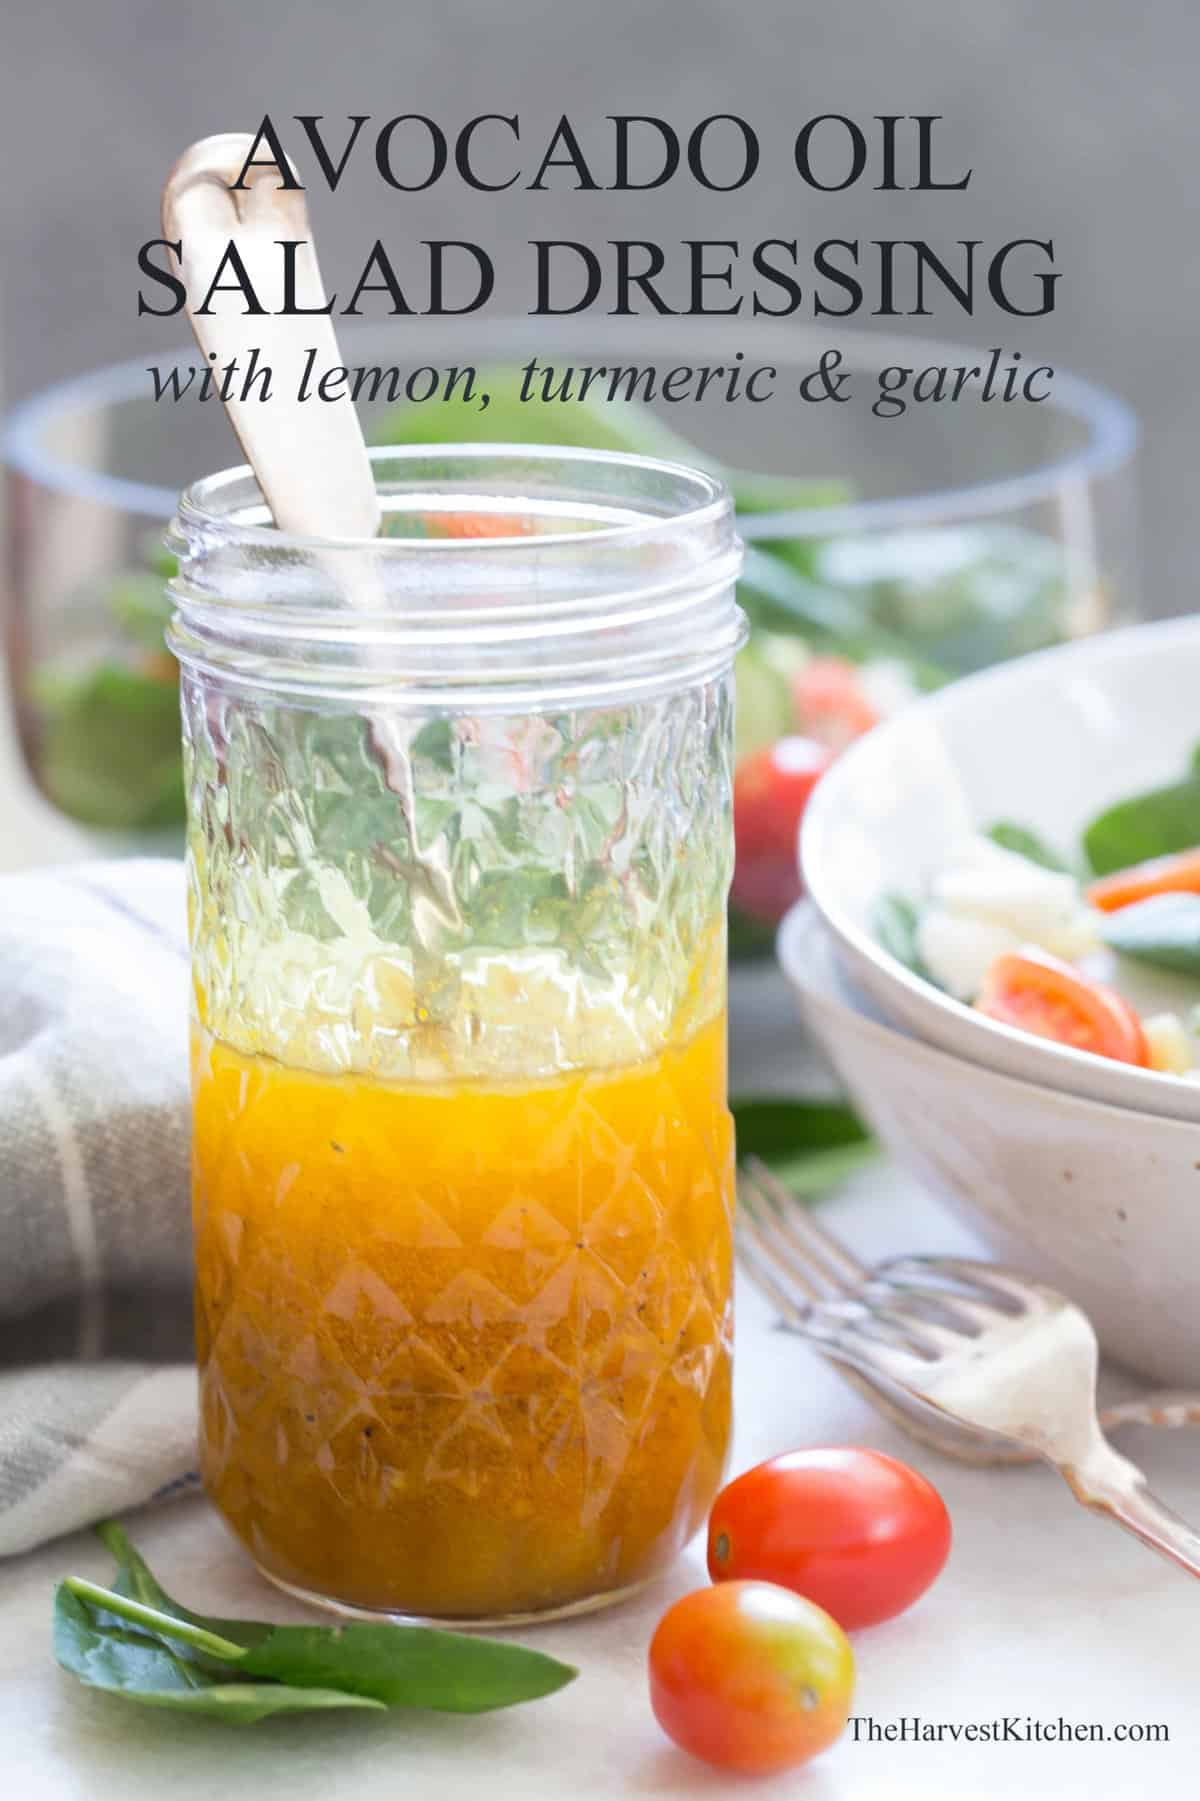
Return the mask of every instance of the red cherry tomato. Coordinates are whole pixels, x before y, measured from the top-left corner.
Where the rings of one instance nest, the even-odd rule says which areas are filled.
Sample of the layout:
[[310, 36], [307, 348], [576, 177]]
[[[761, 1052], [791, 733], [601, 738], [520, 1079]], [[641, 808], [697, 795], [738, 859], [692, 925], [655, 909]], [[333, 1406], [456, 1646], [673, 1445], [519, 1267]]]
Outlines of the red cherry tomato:
[[1086, 892], [1090, 905], [1107, 912], [1113, 911], [1154, 896], [1169, 893], [1200, 893], [1200, 847], [1177, 854], [1152, 859], [1116, 872], [1091, 884]]
[[976, 1006], [985, 1015], [1007, 1025], [1097, 1055], [1144, 1067], [1149, 1064], [1149, 1050], [1140, 1019], [1131, 1006], [1112, 989], [1083, 977], [1069, 964], [1038, 950], [1002, 955], [990, 967]]
[[743, 759], [735, 771], [733, 789], [736, 863], [732, 889], [733, 904], [756, 917], [772, 922], [778, 920], [802, 892], [797, 859], [797, 839], [801, 818], [815, 785], [832, 760], [832, 752], [806, 738], [788, 737]]
[[793, 706], [798, 728], [836, 753], [879, 723], [879, 714], [864, 692], [859, 669], [847, 659], [836, 657], [813, 657], [799, 669], [792, 681]]
[[731, 1582], [689, 1593], [667, 1611], [655, 1632], [649, 1651], [650, 1699], [660, 1726], [685, 1750], [717, 1767], [756, 1774], [781, 1770], [805, 1761], [829, 1746], [841, 1733], [848, 1717], [854, 1683], [854, 1655], [840, 1626], [818, 1607], [781, 1588], [761, 1582]]
[[904, 1611], [930, 1586], [945, 1564], [951, 1541], [950, 1518], [938, 1493], [926, 1479], [900, 1461], [868, 1448], [832, 1447], [793, 1452], [763, 1463], [731, 1482], [717, 1498], [709, 1521], [708, 1568], [715, 1583], [731, 1578], [756, 1578], [783, 1585], [823, 1607], [846, 1630], [877, 1623]]

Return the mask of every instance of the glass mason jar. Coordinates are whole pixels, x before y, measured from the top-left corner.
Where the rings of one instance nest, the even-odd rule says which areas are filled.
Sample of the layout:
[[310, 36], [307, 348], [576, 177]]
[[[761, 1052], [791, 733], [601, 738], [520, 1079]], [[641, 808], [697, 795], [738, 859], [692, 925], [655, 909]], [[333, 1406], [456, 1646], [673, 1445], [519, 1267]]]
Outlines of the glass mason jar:
[[721, 1477], [730, 1425], [732, 1129], [726, 1102], [724, 912], [731, 870], [732, 659], [745, 633], [733, 592], [741, 555], [727, 493], [708, 475], [648, 459], [556, 449], [454, 448], [372, 453], [385, 524], [370, 542], [304, 540], [274, 531], [253, 478], [241, 469], [202, 480], [183, 496], [168, 542], [179, 561], [171, 641], [182, 667], [194, 987], [194, 1216], [203, 1475], [211, 1498], [265, 1573], [288, 1588], [337, 1607], [454, 1621], [498, 1621], [579, 1608], [617, 1597], [665, 1565], [701, 1522]]

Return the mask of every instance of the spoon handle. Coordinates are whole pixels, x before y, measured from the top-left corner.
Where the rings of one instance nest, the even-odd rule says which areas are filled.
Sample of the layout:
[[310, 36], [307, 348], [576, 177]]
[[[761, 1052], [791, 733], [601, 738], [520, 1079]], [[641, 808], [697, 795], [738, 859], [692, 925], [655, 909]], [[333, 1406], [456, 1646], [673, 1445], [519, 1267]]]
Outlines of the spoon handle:
[[[286, 170], [258, 164], [241, 174], [255, 142], [248, 134], [220, 134], [192, 144], [171, 170], [162, 194], [164, 237], [180, 244], [179, 260], [187, 291], [187, 314], [201, 351], [217, 373], [237, 371], [220, 389], [227, 413], [280, 531], [337, 539], [374, 537], [379, 527], [379, 505], [361, 426], [348, 387], [336, 391], [336, 399], [300, 398], [302, 378], [310, 362], [318, 374], [342, 365], [315, 253], [304, 192], [290, 167]], [[250, 315], [238, 284], [226, 272], [220, 293], [208, 292], [231, 244], [264, 312]], [[287, 292], [281, 240], [293, 244], [291, 295]], [[369, 591], [350, 600], [370, 605]]]

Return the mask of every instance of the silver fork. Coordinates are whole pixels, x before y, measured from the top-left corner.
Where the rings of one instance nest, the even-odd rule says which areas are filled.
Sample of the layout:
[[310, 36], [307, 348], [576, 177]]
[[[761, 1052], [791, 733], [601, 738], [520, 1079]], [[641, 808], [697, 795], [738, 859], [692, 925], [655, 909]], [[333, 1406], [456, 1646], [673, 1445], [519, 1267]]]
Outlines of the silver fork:
[[[758, 1159], [749, 1158], [739, 1172], [738, 1256], [743, 1268], [778, 1312], [781, 1329], [806, 1338], [836, 1364], [844, 1378], [908, 1435], [959, 1461], [981, 1466], [1024, 1465], [1039, 1461], [1039, 1453], [980, 1429], [961, 1427], [917, 1396], [895, 1389], [879, 1372], [863, 1373], [830, 1353], [828, 1344], [807, 1332], [811, 1302], [851, 1295], [872, 1273], [828, 1231], [820, 1227], [808, 1209], [799, 1209], [792, 1195]], [[1158, 1390], [1102, 1408], [1098, 1421], [1106, 1432], [1129, 1426], [1173, 1428], [1200, 1426], [1200, 1393]]]
[[780, 1310], [782, 1321], [840, 1365], [882, 1410], [916, 1436], [970, 1462], [1045, 1460], [1058, 1470], [1082, 1505], [1111, 1517], [1147, 1544], [1192, 1573], [1200, 1576], [1200, 1534], [1152, 1494], [1141, 1471], [1106, 1442], [1101, 1423], [1190, 1423], [1197, 1415], [1196, 1397], [1164, 1395], [1097, 1414], [1095, 1389], [1099, 1350], [1092, 1326], [1081, 1310], [1058, 1292], [996, 1265], [962, 1258], [905, 1256], [868, 1268], [827, 1232], [761, 1163], [751, 1158], [739, 1174], [738, 1255], [749, 1275]]

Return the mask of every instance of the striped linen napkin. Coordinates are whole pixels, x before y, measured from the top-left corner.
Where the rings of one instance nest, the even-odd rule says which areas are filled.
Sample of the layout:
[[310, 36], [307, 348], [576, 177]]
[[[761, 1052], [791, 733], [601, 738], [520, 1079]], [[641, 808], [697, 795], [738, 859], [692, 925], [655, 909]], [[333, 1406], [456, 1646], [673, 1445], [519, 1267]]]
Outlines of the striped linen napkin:
[[195, 1376], [191, 1354], [186, 1035], [187, 975], [184, 874], [180, 863], [144, 860], [78, 864], [0, 877], [0, 1556], [11, 1555], [93, 1520], [194, 1484]]

